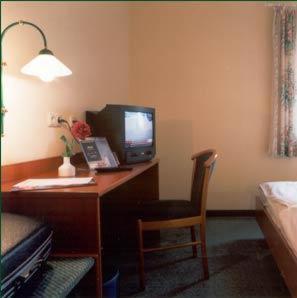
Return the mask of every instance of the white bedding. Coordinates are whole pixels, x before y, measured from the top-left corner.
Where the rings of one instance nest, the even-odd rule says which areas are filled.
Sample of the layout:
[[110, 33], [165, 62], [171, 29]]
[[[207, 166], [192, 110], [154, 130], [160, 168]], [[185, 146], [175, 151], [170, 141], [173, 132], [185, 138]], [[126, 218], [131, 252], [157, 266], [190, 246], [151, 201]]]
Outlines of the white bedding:
[[278, 182], [267, 182], [260, 184], [260, 188], [261, 188], [266, 198], [272, 199], [280, 202], [288, 206], [294, 205], [297, 204], [297, 181], [282, 181]]
[[297, 257], [297, 182], [292, 181], [288, 182], [284, 181], [285, 182], [268, 182], [260, 184], [260, 188], [265, 196], [266, 200], [266, 207], [269, 213], [273, 219], [276, 225], [277, 225], [288, 242], [289, 245]]

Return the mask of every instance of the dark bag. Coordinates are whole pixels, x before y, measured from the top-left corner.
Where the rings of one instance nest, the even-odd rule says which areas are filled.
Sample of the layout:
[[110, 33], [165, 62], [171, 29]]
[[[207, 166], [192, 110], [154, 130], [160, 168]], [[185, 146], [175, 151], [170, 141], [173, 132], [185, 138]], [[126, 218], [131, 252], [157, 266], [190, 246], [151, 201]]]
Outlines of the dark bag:
[[1, 297], [4, 298], [13, 296], [29, 285], [42, 270], [51, 250], [52, 240], [52, 230], [49, 225], [28, 217], [9, 213], [2, 213], [1, 216]]

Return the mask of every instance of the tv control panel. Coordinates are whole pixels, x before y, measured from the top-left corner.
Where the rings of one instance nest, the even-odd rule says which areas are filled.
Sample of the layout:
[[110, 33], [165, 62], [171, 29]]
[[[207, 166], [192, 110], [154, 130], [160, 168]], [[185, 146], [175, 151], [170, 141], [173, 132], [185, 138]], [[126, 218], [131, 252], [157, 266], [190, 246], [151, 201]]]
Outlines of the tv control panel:
[[126, 152], [126, 163], [131, 164], [129, 163], [134, 163], [147, 161], [151, 160], [154, 156], [155, 155], [151, 148], [149, 149], [140, 149]]

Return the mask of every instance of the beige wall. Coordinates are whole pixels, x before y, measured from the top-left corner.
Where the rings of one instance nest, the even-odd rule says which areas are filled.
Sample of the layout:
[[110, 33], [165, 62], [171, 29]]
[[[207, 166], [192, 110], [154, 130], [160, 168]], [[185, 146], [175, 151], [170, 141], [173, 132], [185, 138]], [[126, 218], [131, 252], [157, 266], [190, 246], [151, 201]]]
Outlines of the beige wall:
[[253, 3], [230, 4], [206, 3], [156, 3], [135, 5], [131, 11], [131, 96], [135, 103], [156, 107], [157, 113], [158, 153], [161, 160], [161, 198], [183, 198], [189, 195], [189, 188], [191, 165], [189, 158], [192, 153], [208, 147], [216, 148], [220, 156], [210, 190], [208, 209], [252, 209], [254, 205], [254, 196], [258, 182], [270, 180], [297, 179], [297, 160], [280, 160], [269, 158], [266, 153], [269, 129], [272, 62], [271, 38], [272, 22], [272, 8]]
[[208, 147], [217, 148], [220, 157], [211, 186], [208, 209], [249, 209], [254, 207], [254, 196], [258, 182], [269, 180], [297, 179], [297, 160], [281, 160], [269, 158], [266, 152], [269, 130], [272, 59], [271, 42], [272, 9], [261, 4], [247, 3], [224, 4], [220, 3], [132, 3], [129, 8], [123, 3], [81, 2], [53, 3], [47, 2], [2, 2], [2, 26], [19, 19], [28, 19], [40, 25], [47, 35], [49, 46], [62, 61], [72, 69], [73, 75], [48, 84], [36, 79], [21, 75], [18, 70], [36, 54], [41, 47], [40, 36], [30, 28], [16, 28], [8, 33], [4, 42], [4, 57], [8, 64], [6, 71], [6, 105], [9, 111], [6, 117], [6, 135], [2, 142], [2, 163], [6, 164], [59, 155], [63, 149], [58, 137], [66, 131], [46, 127], [46, 116], [49, 111], [58, 112], [66, 116], [72, 114], [80, 118], [86, 109], [99, 109], [107, 103], [134, 103], [140, 105], [155, 106], [157, 114], [158, 155], [160, 159], [160, 189], [162, 198], [184, 198], [188, 196], [191, 169], [190, 154]]
[[73, 115], [79, 118], [84, 118], [84, 111], [88, 109], [98, 109], [111, 102], [115, 103], [128, 102], [128, 84], [129, 16], [127, 7], [122, 3], [67, 2], [63, 3], [53, 2], [1, 2], [2, 29], [10, 23], [21, 19], [30, 21], [40, 26], [44, 31], [48, 40], [48, 45], [55, 55], [72, 70], [73, 75], [68, 77], [60, 78], [50, 83], [45, 83], [36, 78], [26, 76], [20, 73], [20, 68], [34, 57], [43, 46], [40, 34], [32, 28], [27, 26], [22, 27], [18, 26], [8, 31], [3, 43], [3, 56], [8, 65], [5, 71], [5, 104], [9, 112], [5, 118], [5, 136], [2, 140], [2, 164], [8, 164], [60, 155], [62, 151], [62, 142], [58, 139], [63, 133], [67, 133], [64, 129], [47, 127], [47, 112], [57, 112], [66, 117]]

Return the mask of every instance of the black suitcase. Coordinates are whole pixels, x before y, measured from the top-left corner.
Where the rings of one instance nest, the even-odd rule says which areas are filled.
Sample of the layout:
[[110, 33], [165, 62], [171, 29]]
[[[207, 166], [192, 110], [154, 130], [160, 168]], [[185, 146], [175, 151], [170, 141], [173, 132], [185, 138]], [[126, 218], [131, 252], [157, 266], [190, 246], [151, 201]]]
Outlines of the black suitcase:
[[1, 298], [11, 297], [20, 292], [22, 289], [27, 287], [42, 270], [51, 250], [52, 240], [52, 230], [49, 225], [28, 217], [9, 213], [2, 213], [1, 216]]

